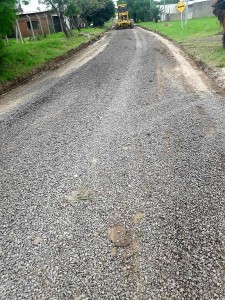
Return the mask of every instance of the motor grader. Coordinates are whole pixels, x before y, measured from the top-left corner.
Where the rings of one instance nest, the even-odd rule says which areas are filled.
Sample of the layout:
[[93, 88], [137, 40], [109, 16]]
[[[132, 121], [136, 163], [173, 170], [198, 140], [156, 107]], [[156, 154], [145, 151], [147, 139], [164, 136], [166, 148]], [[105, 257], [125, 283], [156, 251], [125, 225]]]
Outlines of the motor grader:
[[128, 9], [127, 4], [119, 4], [118, 7], [117, 12], [118, 10], [116, 25], [115, 24], [115, 29], [129, 28], [133, 28], [134, 24], [133, 20], [129, 19], [128, 14]]

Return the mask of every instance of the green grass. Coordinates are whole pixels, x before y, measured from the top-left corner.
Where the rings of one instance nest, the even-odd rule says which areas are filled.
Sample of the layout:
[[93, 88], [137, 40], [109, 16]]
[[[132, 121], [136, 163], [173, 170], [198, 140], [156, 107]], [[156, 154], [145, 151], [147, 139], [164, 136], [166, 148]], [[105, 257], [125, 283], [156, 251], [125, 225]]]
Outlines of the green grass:
[[188, 20], [188, 24], [184, 25], [184, 29], [181, 28], [181, 22], [179, 21], [153, 23], [155, 22], [143, 22], [138, 24], [138, 25], [146, 27], [153, 31], [157, 32], [173, 40], [182, 45], [187, 52], [198, 60], [203, 62], [208, 65], [214, 67], [225, 67], [225, 51], [222, 47], [222, 35], [220, 34], [223, 30], [216, 17], [207, 17], [209, 18], [196, 19]]
[[[63, 55], [70, 50], [78, 47], [83, 43], [88, 41], [90, 39], [86, 36], [82, 35], [78, 35], [78, 31], [74, 29], [74, 36], [67, 39], [62, 32], [50, 35], [46, 37], [41, 37], [33, 41], [25, 39], [25, 44], [17, 43], [15, 39], [9, 39], [9, 45], [5, 46], [2, 53], [0, 53], [0, 85], [19, 77], [27, 73], [32, 70], [41, 66], [45, 63], [59, 56]], [[106, 30], [107, 26], [101, 28], [85, 28], [80, 31], [83, 33], [87, 33], [93, 38], [101, 33]]]

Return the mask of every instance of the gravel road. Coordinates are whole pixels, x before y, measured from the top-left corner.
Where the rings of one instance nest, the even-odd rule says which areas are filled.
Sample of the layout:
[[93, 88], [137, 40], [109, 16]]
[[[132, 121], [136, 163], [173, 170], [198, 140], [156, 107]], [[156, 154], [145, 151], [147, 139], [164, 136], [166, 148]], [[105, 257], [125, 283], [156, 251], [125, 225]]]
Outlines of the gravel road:
[[[224, 260], [225, 190], [225, 99], [196, 69], [179, 62], [168, 47], [149, 32], [136, 28], [132, 30], [114, 31], [96, 46], [99, 50], [89, 60], [75, 68], [76, 61], [70, 62], [67, 71], [59, 69], [15, 90], [2, 97], [0, 108], [4, 108], [0, 116], [1, 130], [1, 198], [0, 299], [37, 300], [134, 299], [225, 300]], [[11, 103], [7, 109], [4, 103]]]

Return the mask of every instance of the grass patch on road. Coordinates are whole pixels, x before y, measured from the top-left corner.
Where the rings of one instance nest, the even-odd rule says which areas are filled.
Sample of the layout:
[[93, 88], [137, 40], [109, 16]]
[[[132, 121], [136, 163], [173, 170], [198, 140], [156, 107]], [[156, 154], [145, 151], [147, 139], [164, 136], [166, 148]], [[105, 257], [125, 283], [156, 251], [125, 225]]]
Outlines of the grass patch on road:
[[92, 38], [96, 37], [108, 28], [108, 26], [101, 28], [86, 28], [81, 30], [81, 33], [88, 34], [89, 36], [81, 34], [78, 34], [78, 30], [74, 30], [74, 37], [66, 38], [64, 33], [61, 32], [44, 37], [40, 37], [33, 41], [26, 39], [24, 44], [16, 43], [15, 39], [9, 39], [9, 45], [5, 46], [2, 53], [0, 53], [0, 85], [4, 84], [8, 81], [18, 78], [41, 66], [45, 63], [50, 61], [55, 58], [63, 55], [69, 51], [78, 47], [82, 44], [89, 41]]
[[206, 64], [213, 67], [225, 67], [225, 51], [222, 47], [222, 34], [221, 34], [223, 30], [216, 17], [210, 17], [206, 18], [196, 19], [189, 20], [187, 24], [182, 31], [180, 21], [153, 23], [155, 22], [144, 22], [137, 24], [143, 27], [145, 27], [153, 31], [161, 34], [178, 43], [191, 55], [195, 57], [199, 61], [201, 61]]

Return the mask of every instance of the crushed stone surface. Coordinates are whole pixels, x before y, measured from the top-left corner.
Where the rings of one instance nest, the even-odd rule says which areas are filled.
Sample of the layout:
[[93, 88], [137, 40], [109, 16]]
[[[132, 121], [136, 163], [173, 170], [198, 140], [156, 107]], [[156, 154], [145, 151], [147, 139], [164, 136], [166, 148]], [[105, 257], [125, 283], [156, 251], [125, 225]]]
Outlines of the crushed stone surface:
[[[225, 300], [224, 264], [225, 180], [225, 98], [212, 89], [209, 81], [194, 73], [195, 85], [190, 75], [186, 78], [181, 65], [175, 58], [172, 51], [150, 33], [136, 28], [132, 30], [122, 30], [113, 32], [103, 50], [86, 63], [59, 76], [51, 76], [39, 84], [24, 85], [17, 96], [26, 99], [0, 115], [1, 166], [0, 247], [0, 300], [49, 299], [53, 300], [86, 299], [104, 300], [109, 299], [169, 300]], [[16, 97], [16, 91], [4, 97]]]

